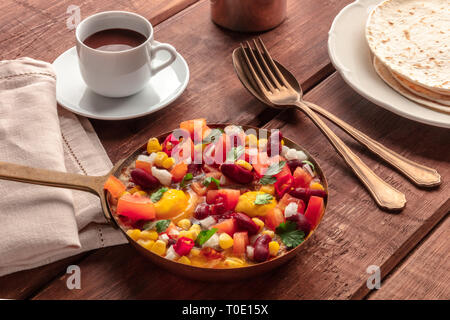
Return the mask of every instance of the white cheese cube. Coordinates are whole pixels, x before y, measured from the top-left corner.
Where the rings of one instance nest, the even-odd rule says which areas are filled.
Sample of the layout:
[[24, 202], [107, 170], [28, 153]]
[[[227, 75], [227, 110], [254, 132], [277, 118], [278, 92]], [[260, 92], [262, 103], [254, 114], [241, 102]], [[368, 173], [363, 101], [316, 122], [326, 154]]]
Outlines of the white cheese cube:
[[209, 229], [212, 225], [216, 224], [216, 220], [212, 216], [208, 216], [208, 217], [204, 219], [199, 221], [200, 225], [205, 229]]
[[298, 208], [298, 204], [294, 202], [290, 202], [286, 207], [284, 213], [285, 218], [288, 218], [297, 214]]
[[152, 175], [157, 179], [158, 179], [161, 184], [165, 186], [169, 186], [171, 182], [172, 178], [172, 175], [167, 170], [163, 169], [159, 169], [153, 166], [152, 165], [151, 171]]
[[216, 248], [219, 246], [219, 235], [216, 233], [214, 233], [203, 245], [203, 247], [207, 247]]

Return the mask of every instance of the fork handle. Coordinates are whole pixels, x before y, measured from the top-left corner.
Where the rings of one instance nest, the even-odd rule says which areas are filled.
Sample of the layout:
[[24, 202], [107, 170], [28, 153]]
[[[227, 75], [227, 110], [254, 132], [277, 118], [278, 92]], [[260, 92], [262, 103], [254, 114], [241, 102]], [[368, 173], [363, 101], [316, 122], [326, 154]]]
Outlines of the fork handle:
[[331, 121], [375, 154], [401, 172], [415, 184], [421, 187], [434, 187], [441, 184], [441, 177], [436, 170], [422, 165], [408, 159], [400, 155], [374, 140], [319, 106], [308, 101], [303, 101], [311, 109]]
[[322, 132], [341, 156], [365, 186], [379, 207], [386, 210], [400, 210], [404, 208], [406, 203], [405, 195], [387, 183], [379, 177], [355, 154], [351, 150], [319, 117], [316, 113], [315, 113], [304, 103], [299, 101], [294, 104], [295, 106], [307, 115], [316, 125]]

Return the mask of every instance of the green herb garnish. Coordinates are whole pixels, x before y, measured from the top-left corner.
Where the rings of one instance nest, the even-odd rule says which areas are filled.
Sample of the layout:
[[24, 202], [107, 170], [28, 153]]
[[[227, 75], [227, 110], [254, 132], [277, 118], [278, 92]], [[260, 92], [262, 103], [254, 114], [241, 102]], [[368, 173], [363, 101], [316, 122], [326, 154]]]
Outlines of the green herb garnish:
[[257, 194], [256, 198], [254, 202], [254, 204], [258, 205], [262, 205], [270, 203], [271, 200], [273, 200], [273, 196], [269, 194], [265, 193], [263, 194]]
[[216, 129], [212, 129], [210, 133], [206, 136], [202, 142], [202, 144], [208, 144], [213, 142], [217, 140], [222, 135], [223, 131], [219, 129], [215, 128]]
[[208, 230], [204, 230], [200, 232], [196, 239], [196, 244], [199, 246], [203, 245], [206, 242], [216, 233], [218, 229], [216, 228], [212, 228]]
[[193, 177], [192, 173], [187, 173], [183, 178], [180, 184], [181, 188], [184, 188], [186, 184], [187, 181], [191, 181], [193, 178]]
[[269, 166], [264, 175], [259, 181], [260, 184], [265, 185], [270, 184], [274, 184], [277, 180], [275, 176], [274, 178], [275, 175], [281, 172], [286, 163], [286, 161], [280, 161], [279, 163], [275, 163]]
[[233, 147], [227, 154], [226, 161], [229, 162], [234, 162], [240, 158], [243, 154], [245, 152], [245, 148], [242, 146], [236, 146], [238, 147]]
[[303, 160], [302, 163], [304, 163], [310, 165], [313, 171], [315, 171], [315, 167], [313, 163], [307, 160]]
[[158, 233], [165, 232], [169, 225], [170, 225], [171, 221], [169, 220], [161, 220], [157, 222], [156, 223], [156, 230]]
[[291, 221], [281, 223], [276, 229], [276, 232], [280, 237], [283, 243], [289, 248], [293, 248], [297, 246], [303, 242], [305, 237], [305, 233], [301, 230], [297, 230], [297, 225], [296, 223]]
[[154, 229], [156, 225], [156, 221], [150, 221], [148, 222], [143, 225], [143, 229], [144, 231], [149, 230], [150, 230]]
[[211, 184], [210, 183], [214, 182], [219, 190], [220, 188], [220, 181], [212, 177], [208, 177], [203, 181], [203, 185], [207, 187]]
[[168, 188], [164, 187], [162, 188], [161, 188], [152, 194], [150, 198], [153, 203], [154, 203], [160, 200], [165, 192], [168, 191]]

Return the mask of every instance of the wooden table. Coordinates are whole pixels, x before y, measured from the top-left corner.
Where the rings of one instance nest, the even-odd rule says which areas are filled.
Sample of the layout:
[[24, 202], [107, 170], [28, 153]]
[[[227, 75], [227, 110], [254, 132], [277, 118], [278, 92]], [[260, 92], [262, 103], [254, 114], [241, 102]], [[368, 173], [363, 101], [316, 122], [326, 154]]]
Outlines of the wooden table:
[[[91, 121], [113, 163], [150, 137], [169, 128], [173, 128], [189, 114], [189, 118], [205, 117], [211, 122], [229, 122], [281, 129], [284, 135], [297, 141], [314, 155], [322, 165], [330, 185], [329, 208], [320, 227], [301, 253], [289, 264], [267, 275], [245, 281], [222, 284], [202, 283], [179, 278], [145, 261], [128, 245], [100, 249], [63, 260], [44, 267], [17, 273], [0, 278], [0, 298], [56, 299], [131, 299], [135, 298], [162, 299], [167, 298], [186, 299], [242, 298], [255, 299], [450, 299], [450, 223], [449, 219], [450, 131], [423, 125], [401, 118], [369, 102], [350, 89], [332, 67], [327, 52], [327, 33], [334, 16], [351, 0], [289, 0], [287, 21], [276, 29], [261, 35], [273, 55], [293, 72], [302, 84], [308, 99], [322, 106], [400, 154], [437, 169], [445, 180], [440, 188], [430, 191], [417, 189], [404, 178], [380, 162], [339, 130], [331, 125], [342, 139], [349, 144], [376, 173], [407, 195], [408, 205], [401, 214], [389, 214], [379, 210], [362, 186], [314, 125], [299, 112], [280, 112], [270, 109], [251, 97], [241, 85], [232, 68], [231, 53], [241, 40], [251, 39], [254, 35], [233, 33], [217, 27], [209, 19], [209, 0], [136, 0], [132, 1], [76, 0], [54, 2], [43, 0], [7, 0], [0, 4], [0, 24], [1, 60], [26, 56], [51, 61], [74, 44], [74, 31], [66, 29], [67, 9], [68, 5], [79, 5], [83, 18], [93, 13], [112, 9], [135, 11], [149, 18], [155, 26], [155, 39], [173, 44], [188, 62], [191, 74], [190, 83], [182, 96], [169, 107], [149, 116], [133, 120], [112, 122]], [[82, 290], [68, 290], [66, 286], [66, 267], [71, 264], [78, 264], [82, 271]], [[381, 289], [372, 291], [367, 288], [366, 281], [369, 275], [366, 271], [370, 265], [380, 266], [383, 279]]]

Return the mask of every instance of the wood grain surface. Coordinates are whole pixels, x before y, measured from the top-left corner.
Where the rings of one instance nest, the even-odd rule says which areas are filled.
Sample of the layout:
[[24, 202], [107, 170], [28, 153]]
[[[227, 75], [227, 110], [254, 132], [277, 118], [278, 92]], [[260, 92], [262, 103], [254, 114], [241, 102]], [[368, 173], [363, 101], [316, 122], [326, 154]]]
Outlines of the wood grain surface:
[[403, 261], [382, 285], [380, 289], [375, 291], [370, 295], [370, 299], [436, 299], [449, 300], [450, 298], [450, 227], [450, 221], [449, 216], [433, 230], [429, 236], [424, 239], [418, 248]]
[[[450, 209], [449, 190], [450, 131], [423, 125], [401, 118], [369, 102], [350, 89], [334, 71], [328, 58], [326, 42], [329, 28], [334, 17], [350, 0], [288, 0], [288, 19], [279, 27], [261, 35], [273, 56], [291, 70], [307, 92], [306, 98], [322, 106], [370, 136], [403, 155], [437, 169], [445, 180], [441, 187], [430, 191], [417, 189], [401, 176], [382, 164], [365, 150], [335, 127], [331, 126], [369, 165], [380, 176], [406, 194], [408, 202], [406, 209], [400, 214], [388, 214], [379, 210], [365, 190], [322, 135], [304, 115], [294, 111], [280, 112], [266, 107], [248, 94], [234, 74], [231, 58], [232, 51], [242, 41], [250, 39], [256, 35], [234, 33], [215, 26], [209, 19], [209, 0], [191, 1], [120, 1], [113, 4], [106, 0], [81, 2], [82, 16], [109, 9], [123, 9], [138, 12], [154, 22], [164, 21], [155, 27], [155, 40], [172, 43], [188, 62], [191, 75], [190, 82], [184, 94], [168, 108], [140, 119], [111, 122], [93, 120], [93, 124], [111, 160], [115, 162], [152, 136], [176, 127], [179, 122], [188, 118], [205, 117], [211, 122], [229, 122], [277, 128], [311, 152], [322, 165], [330, 186], [329, 210], [315, 235], [293, 261], [273, 272], [260, 277], [232, 283], [213, 284], [179, 278], [147, 262], [128, 245], [107, 248], [44, 267], [0, 278], [0, 296], [41, 299], [212, 299], [216, 298], [279, 299], [316, 299], [411, 298], [409, 289], [400, 290], [403, 281], [406, 288], [414, 288], [417, 298], [448, 298], [449, 285], [434, 277], [427, 281], [426, 269], [441, 268], [448, 244], [438, 245], [448, 234], [440, 230]], [[73, 45], [73, 32], [60, 27], [65, 23], [68, 0], [52, 4], [42, 0], [16, 1], [8, 0], [0, 5], [0, 22], [0, 39], [5, 45], [0, 57], [9, 59], [24, 55], [51, 61]], [[82, 290], [67, 290], [65, 268], [72, 263], [78, 264], [82, 271]], [[370, 264], [380, 266], [383, 278], [382, 290], [370, 294], [365, 282], [370, 275], [365, 271]], [[421, 278], [417, 285], [408, 278], [412, 272]], [[422, 257], [426, 253], [430, 255], [424, 268]], [[28, 14], [21, 14], [14, 11], [18, 6]]]

